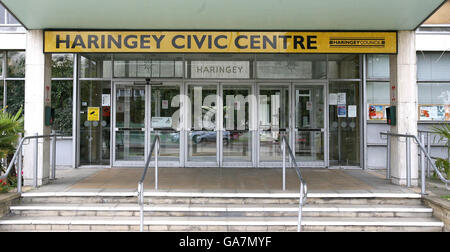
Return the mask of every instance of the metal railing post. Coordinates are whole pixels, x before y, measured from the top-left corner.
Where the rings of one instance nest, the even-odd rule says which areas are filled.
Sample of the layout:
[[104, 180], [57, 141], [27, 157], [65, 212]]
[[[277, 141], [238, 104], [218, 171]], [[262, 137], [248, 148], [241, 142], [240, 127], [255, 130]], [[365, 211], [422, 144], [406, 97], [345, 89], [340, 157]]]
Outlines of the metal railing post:
[[388, 181], [391, 177], [391, 173], [390, 169], [391, 163], [391, 136], [389, 135], [387, 135], [387, 161], [386, 167], [387, 165], [386, 172], [386, 179], [388, 179]]
[[[17, 170], [17, 187], [18, 193], [22, 193], [22, 172], [23, 168], [22, 155], [22, 147], [20, 144], [19, 146], [17, 158], [18, 169]], [[21, 142], [22, 137], [22, 133], [19, 133], [19, 142]]]
[[282, 137], [282, 148], [283, 162], [282, 179], [282, 188], [284, 192], [286, 189], [285, 183], [286, 181], [286, 146], [285, 137]]
[[33, 180], [33, 185], [36, 189], [38, 186], [38, 136], [37, 138], [38, 134], [39, 133], [35, 133], [36, 138], [35, 139], [34, 157], [34, 163]]
[[299, 205], [298, 220], [298, 224], [297, 231], [300, 232], [301, 232], [301, 226], [302, 214], [303, 198], [304, 190], [303, 192], [304, 188], [302, 182], [300, 182], [300, 194]]
[[[420, 150], [420, 158], [421, 176], [421, 194], [424, 195], [426, 194], [425, 190], [426, 190], [425, 169], [425, 155], [424, 150], [421, 149], [423, 148], [419, 148]], [[420, 136], [422, 145], [424, 144], [425, 137], [422, 133]]]
[[155, 190], [158, 190], [158, 163], [159, 147], [159, 138], [156, 139], [155, 150]]
[[407, 187], [410, 187], [411, 185], [411, 153], [410, 138], [408, 137], [406, 137], [406, 171]]
[[140, 183], [138, 185], [138, 198], [140, 209], [140, 232], [143, 232], [144, 218], [144, 214], [143, 207], [144, 209], [143, 202], [143, 185], [144, 184]]
[[53, 135], [51, 149], [51, 153], [52, 157], [51, 162], [51, 171], [52, 171], [51, 175], [51, 179], [53, 179], [53, 181], [56, 177], [56, 133], [53, 129], [51, 134]]
[[[427, 132], [427, 152], [430, 156], [431, 154], [431, 142], [430, 138], [431, 138], [430, 132]], [[431, 176], [430, 168], [431, 164], [430, 166], [430, 160], [427, 160], [427, 177], [430, 177]]]

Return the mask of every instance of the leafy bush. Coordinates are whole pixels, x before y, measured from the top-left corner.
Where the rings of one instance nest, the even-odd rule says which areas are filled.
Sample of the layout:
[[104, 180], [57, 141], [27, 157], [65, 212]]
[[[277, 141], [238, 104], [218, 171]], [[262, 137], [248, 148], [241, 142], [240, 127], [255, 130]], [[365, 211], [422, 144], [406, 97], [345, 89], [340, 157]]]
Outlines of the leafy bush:
[[447, 158], [438, 158], [435, 163], [437, 168], [440, 170], [447, 179], [450, 178], [450, 124], [444, 124], [442, 125], [433, 127], [433, 133], [437, 134], [437, 137], [439, 141], [443, 141], [447, 147]]

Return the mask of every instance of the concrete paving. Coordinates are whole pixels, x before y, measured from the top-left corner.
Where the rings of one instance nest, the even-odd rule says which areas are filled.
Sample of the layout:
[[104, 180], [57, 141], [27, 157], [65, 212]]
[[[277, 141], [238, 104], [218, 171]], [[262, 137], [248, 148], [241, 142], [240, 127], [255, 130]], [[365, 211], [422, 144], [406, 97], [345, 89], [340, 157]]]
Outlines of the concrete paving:
[[[285, 193], [299, 192], [299, 181], [294, 169], [286, 169], [286, 191], [282, 191], [282, 169], [256, 168], [160, 168], [158, 177], [159, 183], [158, 191], [179, 192], [228, 192], [232, 193], [241, 192], [264, 193]], [[58, 169], [56, 179], [37, 189], [27, 188], [23, 191], [44, 192], [133, 192], [137, 190], [137, 184], [143, 172], [143, 168], [80, 168], [76, 169]], [[384, 178], [383, 173], [378, 171], [324, 169], [304, 168], [302, 173], [307, 184], [309, 192], [318, 193], [418, 193], [420, 188], [408, 188], [392, 184]], [[145, 182], [145, 191], [154, 191], [154, 168], [149, 168]]]

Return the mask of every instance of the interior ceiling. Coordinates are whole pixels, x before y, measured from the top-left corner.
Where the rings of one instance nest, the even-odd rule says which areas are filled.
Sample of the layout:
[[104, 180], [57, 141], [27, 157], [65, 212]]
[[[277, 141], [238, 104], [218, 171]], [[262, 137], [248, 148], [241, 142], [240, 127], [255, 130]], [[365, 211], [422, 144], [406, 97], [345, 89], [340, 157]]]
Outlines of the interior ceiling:
[[412, 30], [422, 23], [425, 19], [445, 1], [441, 0], [295, 0], [156, 0], [80, 0], [72, 1], [62, 0], [0, 0], [18, 19], [28, 29], [139, 29], [148, 30], [155, 29], [174, 30], [178, 29], [233, 30], [383, 30]]

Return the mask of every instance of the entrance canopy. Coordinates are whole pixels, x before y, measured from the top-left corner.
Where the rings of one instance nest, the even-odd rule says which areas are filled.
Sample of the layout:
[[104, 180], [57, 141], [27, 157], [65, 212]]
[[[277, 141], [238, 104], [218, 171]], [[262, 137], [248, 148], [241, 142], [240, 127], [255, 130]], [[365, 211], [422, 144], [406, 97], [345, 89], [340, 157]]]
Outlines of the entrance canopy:
[[204, 29], [215, 30], [219, 29], [260, 30], [413, 30], [419, 25], [445, 1], [441, 0], [323, 0], [316, 1], [308, 0], [286, 0], [282, 1], [264, 0], [250, 0], [246, 1], [238, 0], [189, 0], [185, 1], [175, 0], [79, 0], [75, 1], [59, 0], [2, 0], [1, 2], [17, 17], [27, 29], [166, 29]]

